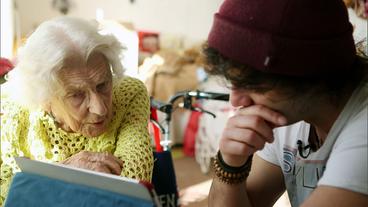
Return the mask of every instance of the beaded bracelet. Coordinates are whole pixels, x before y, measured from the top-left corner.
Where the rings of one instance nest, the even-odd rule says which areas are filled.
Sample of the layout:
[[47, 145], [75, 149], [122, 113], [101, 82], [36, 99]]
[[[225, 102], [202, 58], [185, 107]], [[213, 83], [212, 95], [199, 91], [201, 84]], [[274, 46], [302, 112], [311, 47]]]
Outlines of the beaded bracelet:
[[227, 165], [224, 161], [220, 152], [219, 150], [214, 160], [213, 166], [215, 174], [221, 182], [223, 182], [227, 184], [237, 184], [243, 182], [248, 176], [251, 168], [252, 160], [253, 155], [250, 156], [245, 164], [239, 167], [234, 167]]

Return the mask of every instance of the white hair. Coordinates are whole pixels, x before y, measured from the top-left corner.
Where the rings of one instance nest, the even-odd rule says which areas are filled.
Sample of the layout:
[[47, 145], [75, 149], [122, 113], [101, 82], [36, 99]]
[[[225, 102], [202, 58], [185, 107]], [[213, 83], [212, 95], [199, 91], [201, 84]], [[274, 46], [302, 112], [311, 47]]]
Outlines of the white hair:
[[122, 77], [124, 71], [121, 62], [121, 54], [123, 47], [117, 39], [111, 35], [102, 35], [99, 31], [97, 22], [68, 17], [59, 17], [43, 23], [31, 34], [24, 45], [19, 49], [17, 66], [8, 74], [7, 88], [11, 88], [11, 96], [20, 104], [30, 109], [35, 109], [43, 106], [54, 95], [58, 86], [57, 73], [64, 65], [67, 58], [77, 57], [86, 62], [91, 54], [96, 52], [104, 55], [109, 63], [114, 77]]

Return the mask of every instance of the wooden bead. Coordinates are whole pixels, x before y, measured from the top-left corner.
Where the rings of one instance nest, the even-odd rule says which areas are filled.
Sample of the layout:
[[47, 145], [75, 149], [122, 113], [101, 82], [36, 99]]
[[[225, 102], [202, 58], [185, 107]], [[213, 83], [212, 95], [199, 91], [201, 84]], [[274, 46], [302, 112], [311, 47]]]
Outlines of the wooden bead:
[[216, 177], [222, 182], [228, 184], [235, 184], [240, 183], [245, 181], [249, 174], [250, 169], [251, 165], [251, 162], [248, 163], [248, 162], [241, 168], [238, 169], [241, 171], [235, 172], [237, 170], [231, 169], [230, 168], [231, 172], [226, 170], [228, 170], [224, 164], [221, 164], [217, 156], [214, 160], [213, 167]]

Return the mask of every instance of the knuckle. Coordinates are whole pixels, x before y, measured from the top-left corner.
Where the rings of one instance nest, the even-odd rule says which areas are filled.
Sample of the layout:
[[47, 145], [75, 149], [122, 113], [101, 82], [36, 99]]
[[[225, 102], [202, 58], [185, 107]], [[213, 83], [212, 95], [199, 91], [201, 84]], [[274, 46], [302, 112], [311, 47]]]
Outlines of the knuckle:
[[267, 108], [265, 106], [261, 105], [255, 105], [255, 111], [259, 113], [265, 110]]
[[248, 130], [248, 135], [247, 135], [249, 140], [252, 142], [254, 142], [254, 141], [257, 137], [258, 134], [256, 134], [258, 133], [252, 130]]
[[98, 168], [103, 168], [104, 166], [104, 164], [100, 162], [97, 162], [93, 165]]
[[230, 117], [238, 116], [242, 114], [242, 110], [235, 110], [232, 116]]
[[93, 165], [91, 168], [92, 170], [100, 172], [103, 172], [103, 168], [97, 165]]
[[261, 150], [265, 147], [265, 142], [261, 142], [260, 147], [259, 145], [258, 149]]
[[240, 155], [246, 155], [248, 153], [249, 149], [249, 147], [245, 144], [243, 144], [239, 146], [239, 149]]
[[232, 132], [231, 128], [227, 127], [225, 127], [222, 133], [222, 139], [226, 139], [230, 136]]
[[108, 152], [102, 152], [101, 156], [102, 155], [101, 157], [104, 159], [108, 159], [110, 155], [109, 154]]
[[229, 116], [227, 123], [227, 125], [230, 125], [238, 119], [239, 115], [234, 115], [230, 117]]
[[88, 152], [86, 151], [80, 151], [82, 152], [78, 153], [78, 155], [83, 156], [81, 157], [88, 156]]
[[219, 145], [221, 149], [222, 146], [226, 146], [227, 144], [227, 140], [224, 135], [220, 140]]
[[233, 127], [234, 128], [224, 128], [221, 133], [220, 139], [232, 139], [236, 137], [237, 135], [238, 129], [237, 129]]
[[254, 117], [251, 121], [252, 125], [255, 127], [256, 127], [262, 124], [263, 123], [263, 119], [262, 118], [258, 116], [254, 116]]

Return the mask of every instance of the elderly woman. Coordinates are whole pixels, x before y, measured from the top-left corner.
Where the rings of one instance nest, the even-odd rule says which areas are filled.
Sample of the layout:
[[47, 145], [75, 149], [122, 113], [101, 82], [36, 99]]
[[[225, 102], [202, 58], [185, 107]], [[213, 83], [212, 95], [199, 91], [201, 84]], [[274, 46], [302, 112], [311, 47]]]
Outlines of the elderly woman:
[[61, 17], [41, 24], [20, 50], [16, 67], [9, 74], [8, 81], [2, 86], [1, 112], [1, 203], [6, 197], [9, 185], [13, 175], [18, 170], [13, 157], [18, 156], [25, 156], [33, 159], [51, 162], [59, 162], [67, 165], [124, 176], [140, 180], [151, 181], [153, 165], [153, 156], [147, 126], [149, 115], [149, 100], [145, 86], [138, 80], [124, 76], [120, 59], [120, 54], [122, 47], [116, 39], [112, 36], [100, 34], [95, 24], [83, 20], [65, 17]]

